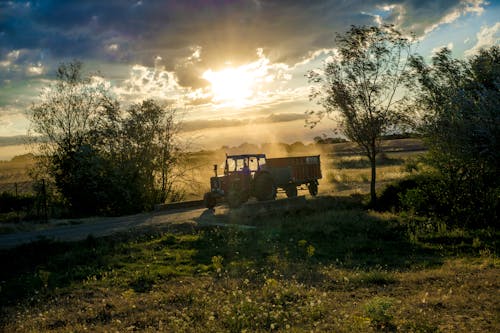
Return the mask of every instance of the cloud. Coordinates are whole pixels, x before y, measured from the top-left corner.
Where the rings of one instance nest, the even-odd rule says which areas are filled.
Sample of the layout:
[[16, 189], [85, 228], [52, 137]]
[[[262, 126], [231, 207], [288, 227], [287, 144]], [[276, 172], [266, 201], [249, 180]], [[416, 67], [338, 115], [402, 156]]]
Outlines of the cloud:
[[415, 0], [407, 0], [385, 7], [390, 13], [385, 21], [393, 23], [406, 31], [413, 32], [418, 36], [422, 36], [429, 33], [442, 25], [452, 23], [462, 16], [473, 13], [479, 15], [483, 13], [485, 7], [488, 3], [484, 0], [465, 0], [461, 1], [449, 0], [440, 1], [428, 0], [419, 1]]
[[476, 44], [470, 49], [465, 51], [464, 54], [466, 56], [471, 56], [477, 53], [482, 48], [486, 48], [490, 47], [494, 45], [500, 45], [500, 22], [498, 22], [491, 27], [483, 26], [476, 36], [477, 40]]
[[455, 45], [451, 42], [446, 45], [441, 45], [436, 47], [431, 50], [431, 54], [433, 55], [439, 52], [441, 49], [446, 48], [450, 50], [453, 50], [454, 46]]
[[29, 76], [39, 76], [43, 74], [44, 72], [44, 67], [39, 61], [39, 63], [28, 66], [26, 70], [26, 74]]
[[156, 67], [148, 67], [137, 64], [132, 66], [130, 70], [129, 77], [119, 84], [113, 86], [112, 91], [129, 102], [137, 102], [149, 98], [156, 99], [162, 101], [177, 100], [183, 97], [185, 89], [179, 86], [175, 73], [165, 70], [161, 63], [161, 57], [156, 57]]
[[283, 113], [275, 114], [273, 113], [269, 115], [254, 118], [236, 119], [230, 119], [200, 120], [195, 120], [183, 122], [182, 129], [184, 132], [202, 130], [210, 128], [218, 128], [233, 127], [249, 125], [256, 124], [265, 124], [282, 123], [294, 121], [299, 120], [304, 120], [304, 115], [295, 113]]
[[54, 64], [46, 64], [42, 59], [32, 58], [29, 63], [41, 61], [47, 66], [56, 64], [62, 59], [104, 59], [149, 67], [154, 67], [154, 57], [161, 55], [166, 71], [175, 72], [179, 84], [184, 87], [201, 88], [208, 84], [199, 77], [209, 68], [220, 70], [228, 60], [237, 66], [259, 60], [254, 51], [260, 47], [272, 63], [283, 63], [289, 66], [306, 61], [316, 51], [333, 47], [335, 32], [343, 32], [352, 24], [362, 25], [377, 22], [392, 22], [403, 28], [422, 34], [467, 13], [481, 13], [485, 4], [483, 0], [398, 0], [389, 2], [360, 0], [345, 2], [318, 0], [313, 2], [302, 0], [281, 1], [275, 0], [259, 1], [244, 0], [226, 1], [222, 0], [206, 1], [197, 0], [175, 1], [137, 1], [133, 2], [90, 0], [82, 2], [68, 1], [34, 2], [29, 6], [18, 2], [1, 2], [0, 36], [0, 55], [10, 49], [28, 49], [54, 57]]

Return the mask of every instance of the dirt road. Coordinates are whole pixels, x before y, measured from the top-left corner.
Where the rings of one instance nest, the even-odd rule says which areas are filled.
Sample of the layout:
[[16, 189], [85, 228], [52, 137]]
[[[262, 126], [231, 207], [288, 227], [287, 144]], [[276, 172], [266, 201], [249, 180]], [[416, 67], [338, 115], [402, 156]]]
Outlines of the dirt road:
[[[215, 211], [199, 208], [181, 209], [170, 211], [162, 211], [119, 217], [96, 218], [80, 219], [60, 221], [56, 224], [46, 229], [26, 232], [18, 232], [4, 235], [0, 235], [0, 249], [10, 248], [35, 241], [43, 238], [61, 241], [73, 241], [85, 239], [90, 235], [97, 237], [107, 236], [116, 233], [144, 227], [160, 227], [175, 224], [181, 224], [192, 223], [193, 225], [216, 224], [224, 217], [226, 212], [224, 207], [217, 207]], [[67, 225], [60, 225], [62, 223]]]

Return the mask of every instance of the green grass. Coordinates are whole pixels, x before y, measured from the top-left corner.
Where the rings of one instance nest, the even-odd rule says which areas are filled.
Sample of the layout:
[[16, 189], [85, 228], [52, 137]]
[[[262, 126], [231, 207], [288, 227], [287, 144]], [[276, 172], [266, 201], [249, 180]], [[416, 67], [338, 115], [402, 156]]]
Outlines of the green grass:
[[[448, 229], [438, 221], [407, 214], [378, 213], [365, 210], [361, 202], [369, 184], [368, 161], [358, 156], [344, 156], [322, 160], [326, 167], [320, 191], [332, 187], [340, 197], [317, 197], [296, 215], [245, 218], [237, 214], [230, 214], [225, 222], [235, 227], [200, 227], [194, 230], [139, 230], [99, 239], [91, 237], [82, 242], [60, 243], [44, 240], [7, 251], [0, 251], [0, 331], [39, 332], [97, 331], [196, 332], [266, 332], [275, 331], [298, 332], [487, 332], [500, 331], [498, 315], [500, 301], [495, 296], [499, 291], [498, 230], [474, 230]], [[404, 177], [413, 171], [406, 165], [415, 153], [388, 153], [380, 162], [377, 175], [380, 184]], [[238, 224], [251, 225], [257, 228], [239, 228]]]
[[143, 230], [99, 239], [92, 238], [76, 243], [59, 243], [42, 241], [0, 253], [3, 265], [0, 275], [1, 328], [6, 331], [114, 331], [223, 332], [316, 331], [355, 332], [396, 330], [405, 332], [494, 331], [500, 326], [496, 313], [499, 307], [498, 299], [492, 297], [498, 290], [498, 234], [493, 231], [472, 232], [428, 227], [424, 222], [386, 213], [382, 214], [363, 210], [358, 200], [338, 197], [318, 199], [312, 208], [291, 216], [262, 218], [258, 220], [230, 221], [257, 225], [255, 229], [204, 227], [191, 232]]

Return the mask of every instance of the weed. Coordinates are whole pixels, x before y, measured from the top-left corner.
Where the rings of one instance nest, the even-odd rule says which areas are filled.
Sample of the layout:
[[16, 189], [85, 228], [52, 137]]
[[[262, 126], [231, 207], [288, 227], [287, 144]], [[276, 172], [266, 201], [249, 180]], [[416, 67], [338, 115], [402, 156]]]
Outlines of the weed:
[[393, 309], [394, 299], [386, 297], [375, 297], [368, 301], [364, 305], [364, 313], [370, 320], [372, 325], [377, 329], [384, 329], [389, 328], [394, 326], [391, 322], [393, 318]]

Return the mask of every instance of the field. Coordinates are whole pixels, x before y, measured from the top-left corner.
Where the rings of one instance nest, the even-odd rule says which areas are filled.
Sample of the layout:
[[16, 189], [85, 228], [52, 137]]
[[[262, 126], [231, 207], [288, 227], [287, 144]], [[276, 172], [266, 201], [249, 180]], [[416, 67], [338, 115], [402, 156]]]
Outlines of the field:
[[[256, 218], [245, 218], [232, 213], [223, 221], [228, 227], [180, 225], [166, 229], [141, 229], [105, 238], [92, 238], [74, 243], [57, 243], [44, 240], [0, 253], [3, 265], [0, 275], [0, 331], [11, 332], [82, 332], [135, 331], [158, 332], [379, 332], [492, 332], [500, 330], [500, 314], [498, 245], [499, 233], [495, 230], [470, 231], [459, 229], [448, 230], [444, 225], [410, 214], [377, 213], [366, 209], [362, 203], [369, 184], [367, 161], [353, 152], [353, 147], [342, 143], [322, 155], [324, 177], [320, 185], [321, 197], [308, 203], [301, 211], [283, 216], [263, 216]], [[387, 148], [387, 153], [380, 159], [379, 180], [381, 185], [409, 174], [417, 152], [400, 151], [401, 142]], [[210, 174], [213, 155], [198, 153], [193, 160]], [[411, 142], [405, 141], [405, 148], [413, 147]]]
[[[235, 226], [228, 228], [211, 227], [197, 228], [179, 226], [168, 231], [133, 232], [103, 239], [90, 238], [80, 243], [53, 243], [44, 241], [1, 253], [3, 265], [1, 280], [2, 325], [5, 332], [74, 331], [258, 332], [277, 331], [308, 332], [341, 332], [390, 331], [417, 332], [498, 332], [500, 303], [498, 297], [500, 269], [496, 253], [498, 234], [485, 232], [475, 234], [463, 231], [430, 230], [424, 221], [404, 219], [398, 216], [364, 211], [356, 198], [330, 197], [318, 201], [299, 215], [233, 222]], [[245, 229], [236, 223], [245, 223]], [[17, 260], [7, 260], [15, 255]]]

